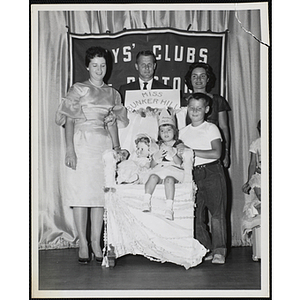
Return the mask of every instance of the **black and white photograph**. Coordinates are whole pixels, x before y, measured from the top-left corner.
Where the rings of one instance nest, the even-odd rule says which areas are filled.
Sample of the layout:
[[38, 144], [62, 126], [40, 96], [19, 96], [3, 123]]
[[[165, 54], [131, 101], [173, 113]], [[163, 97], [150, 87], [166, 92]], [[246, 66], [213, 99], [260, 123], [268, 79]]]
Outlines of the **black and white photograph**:
[[270, 83], [271, 42], [270, 29], [270, 1], [195, 3], [186, 2], [150, 3], [126, 3], [104, 2], [89, 4], [75, 2], [71, 4], [39, 3], [31, 2], [30, 8], [31, 36], [31, 154], [30, 252], [31, 298], [228, 298], [232, 297], [255, 298], [269, 298], [271, 283], [270, 130], [271, 100]]

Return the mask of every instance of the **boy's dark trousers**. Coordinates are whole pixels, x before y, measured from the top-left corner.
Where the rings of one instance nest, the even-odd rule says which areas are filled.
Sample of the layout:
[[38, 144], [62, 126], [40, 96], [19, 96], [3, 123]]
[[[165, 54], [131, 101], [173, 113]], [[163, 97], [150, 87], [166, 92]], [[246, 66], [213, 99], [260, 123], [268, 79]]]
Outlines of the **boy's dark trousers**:
[[[212, 251], [212, 254], [221, 254], [225, 256], [227, 251], [226, 242], [227, 235], [226, 228], [226, 216], [227, 194], [226, 182], [223, 167], [219, 160], [218, 161], [211, 163], [194, 167], [193, 172], [193, 177], [198, 189], [197, 190], [196, 198], [195, 221], [194, 232], [195, 230], [195, 238], [208, 249]], [[207, 228], [206, 207], [211, 215], [211, 233], [212, 237], [211, 239]]]

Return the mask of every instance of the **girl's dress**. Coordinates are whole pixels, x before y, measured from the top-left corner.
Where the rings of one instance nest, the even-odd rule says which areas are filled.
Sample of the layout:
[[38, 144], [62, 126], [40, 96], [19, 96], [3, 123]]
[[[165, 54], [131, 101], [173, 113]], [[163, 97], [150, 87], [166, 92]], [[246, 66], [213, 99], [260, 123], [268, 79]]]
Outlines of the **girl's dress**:
[[75, 119], [74, 130], [74, 146], [77, 159], [76, 171], [67, 167], [66, 176], [66, 200], [70, 206], [93, 207], [104, 207], [104, 170], [102, 157], [104, 151], [112, 148], [112, 144], [110, 136], [104, 126], [104, 119], [108, 114], [111, 108], [117, 117], [117, 122], [119, 127], [127, 127], [128, 121], [126, 109], [121, 105], [121, 98], [118, 92], [114, 89], [105, 84], [101, 87], [97, 87], [87, 81], [83, 83], [75, 83], [70, 89], [68, 93], [61, 103], [56, 114], [56, 123], [59, 125], [64, 125], [67, 117]]
[[[254, 142], [251, 143], [249, 151], [255, 154], [256, 158], [256, 164], [258, 169], [261, 169], [261, 138], [257, 138]], [[257, 172], [254, 173], [249, 181], [249, 185], [250, 185], [252, 189], [256, 187], [260, 188], [261, 186], [261, 174]]]
[[[249, 196], [246, 197], [246, 199], [243, 211], [242, 224], [242, 237], [245, 242], [250, 242], [249, 233], [256, 227], [261, 226], [261, 214], [260, 216], [261, 201], [257, 197], [255, 193], [254, 188], [256, 187], [261, 188], [261, 174], [257, 172], [252, 175], [251, 179], [249, 180], [249, 184], [251, 188]], [[251, 143], [249, 151], [255, 154], [256, 158], [256, 162], [257, 168], [261, 169], [261, 137]]]
[[[162, 159], [158, 163], [154, 168], [149, 171], [149, 175], [154, 174], [158, 175], [161, 179], [165, 179], [167, 176], [171, 176], [175, 178], [179, 183], [183, 182], [184, 176], [184, 171], [182, 167], [174, 163], [173, 159], [172, 155], [171, 157], [167, 152], [167, 155]], [[176, 151], [176, 145], [177, 145], [183, 142], [179, 140], [178, 141], [174, 141], [173, 147], [175, 148], [174, 150]], [[163, 142], [160, 146], [160, 148], [164, 146]]]

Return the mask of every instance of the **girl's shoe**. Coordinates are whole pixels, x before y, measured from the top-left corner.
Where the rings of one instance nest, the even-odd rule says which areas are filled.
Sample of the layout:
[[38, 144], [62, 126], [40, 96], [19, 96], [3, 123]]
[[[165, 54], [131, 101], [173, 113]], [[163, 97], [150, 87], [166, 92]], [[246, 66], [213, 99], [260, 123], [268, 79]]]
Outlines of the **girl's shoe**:
[[169, 209], [165, 210], [165, 218], [169, 220], [174, 220], [174, 214], [173, 210]]
[[146, 201], [142, 202], [142, 211], [145, 212], [150, 212], [151, 208], [150, 203], [151, 202]]

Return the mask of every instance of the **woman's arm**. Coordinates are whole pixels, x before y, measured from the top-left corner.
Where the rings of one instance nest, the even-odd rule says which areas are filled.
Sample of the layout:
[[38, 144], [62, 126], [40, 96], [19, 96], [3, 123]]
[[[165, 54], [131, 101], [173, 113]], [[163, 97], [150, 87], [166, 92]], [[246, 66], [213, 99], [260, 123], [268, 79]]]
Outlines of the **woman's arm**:
[[117, 152], [121, 150], [120, 145], [118, 130], [117, 122], [115, 122], [112, 124], [108, 123], [107, 126], [107, 130], [110, 136], [112, 141], [113, 149], [117, 151]]
[[207, 150], [193, 149], [195, 154], [195, 156], [197, 156], [202, 158], [213, 159], [213, 158], [218, 159], [221, 157], [222, 151], [222, 144], [221, 139], [216, 139], [212, 141], [211, 140], [211, 145], [212, 149]]
[[115, 116], [117, 120], [117, 124], [118, 128], [124, 128], [128, 126], [129, 122], [128, 116], [127, 114], [127, 110], [122, 104], [122, 100], [120, 95], [118, 91], [114, 90], [113, 89], [114, 97], [114, 104], [112, 112]]
[[65, 129], [66, 151], [65, 162], [66, 166], [72, 168], [74, 171], [76, 168], [77, 162], [77, 158], [74, 147], [74, 140], [73, 142], [74, 136], [74, 119], [68, 117], [66, 118]]
[[230, 130], [228, 120], [228, 116], [227, 111], [223, 111], [218, 113], [219, 125], [220, 128], [223, 134], [225, 152], [223, 164], [224, 164], [224, 167], [228, 168], [230, 164], [230, 152], [229, 154], [231, 138], [230, 135]]

